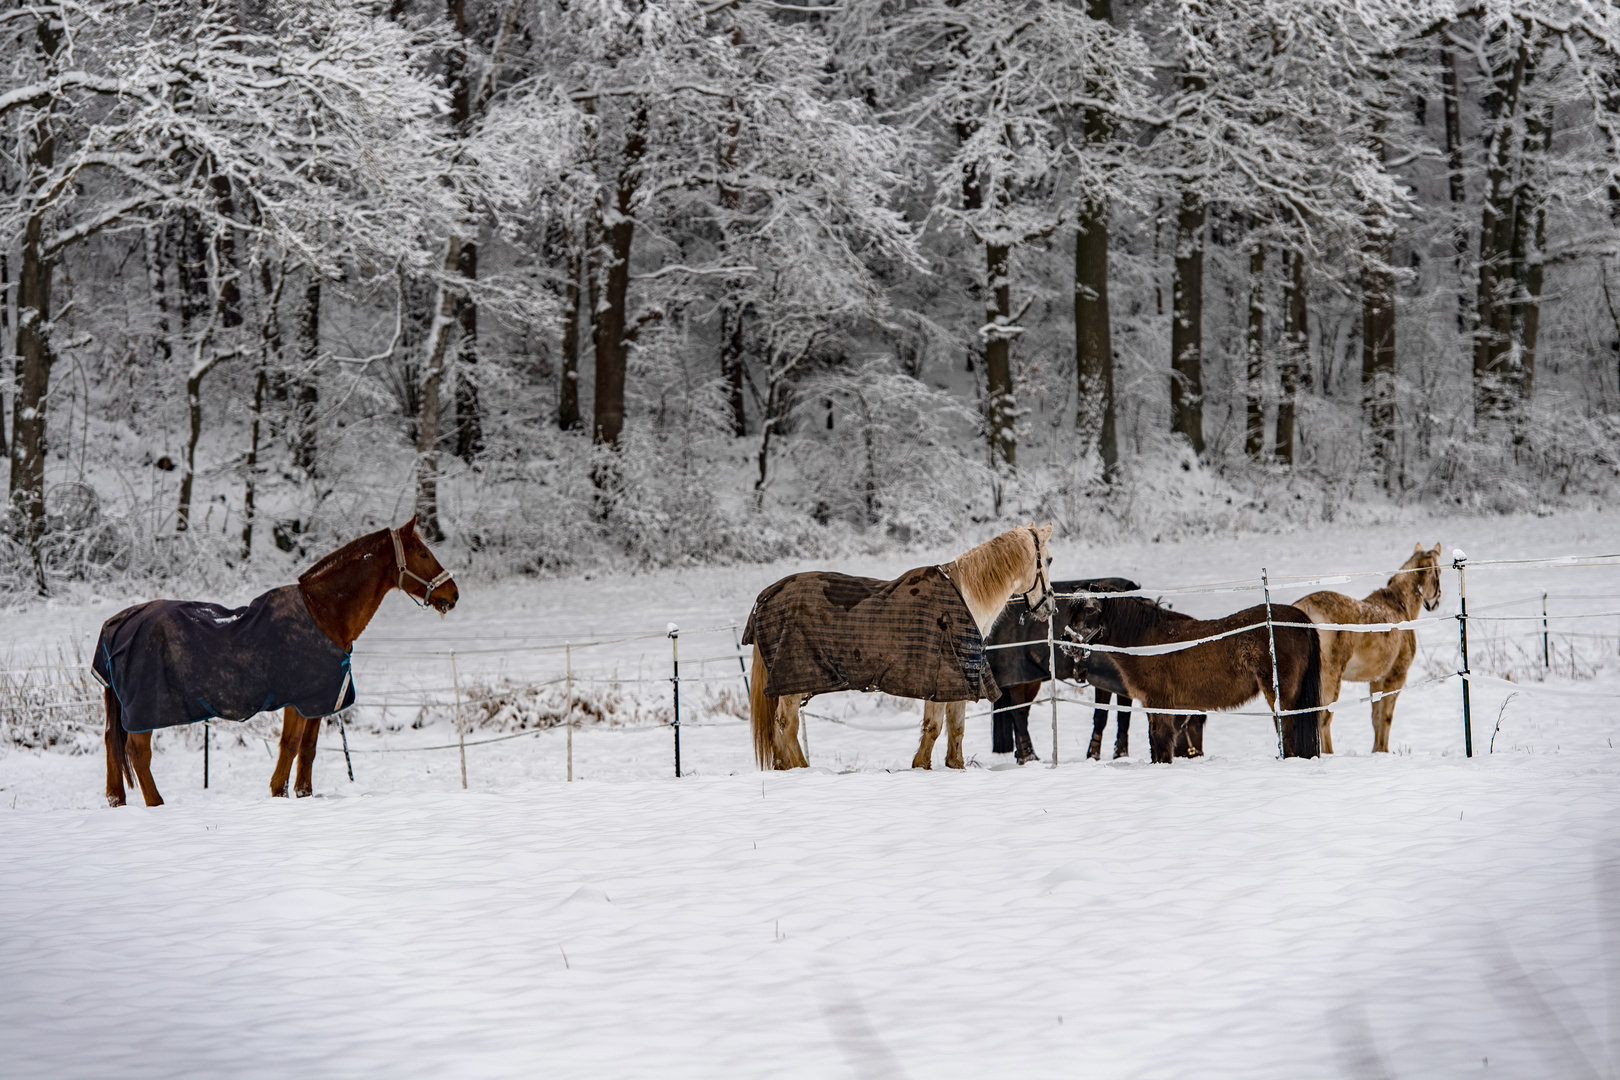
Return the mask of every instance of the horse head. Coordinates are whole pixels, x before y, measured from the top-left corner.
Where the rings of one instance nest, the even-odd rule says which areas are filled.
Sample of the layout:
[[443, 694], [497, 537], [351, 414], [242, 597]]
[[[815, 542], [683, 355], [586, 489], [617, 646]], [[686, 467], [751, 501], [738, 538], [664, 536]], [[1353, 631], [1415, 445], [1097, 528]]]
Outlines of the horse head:
[[433, 607], [442, 616], [457, 605], [459, 591], [449, 570], [445, 569], [416, 532], [417, 517], [413, 516], [408, 522], [396, 529], [389, 529], [393, 542], [398, 579], [397, 587], [421, 607]]
[[1401, 568], [1413, 571], [1423, 609], [1433, 611], [1439, 606], [1441, 595], [1441, 582], [1439, 564], [1441, 546], [1438, 542], [1432, 549], [1425, 549], [1420, 543], [1415, 545], [1414, 553]]
[[1026, 585], [1019, 590], [1029, 612], [1042, 621], [1048, 620], [1053, 613], [1055, 597], [1050, 578], [1050, 568], [1052, 561], [1048, 546], [1053, 529], [1052, 522], [1038, 528], [1032, 523], [1026, 527], [1033, 542], [1034, 552], [1033, 566]]

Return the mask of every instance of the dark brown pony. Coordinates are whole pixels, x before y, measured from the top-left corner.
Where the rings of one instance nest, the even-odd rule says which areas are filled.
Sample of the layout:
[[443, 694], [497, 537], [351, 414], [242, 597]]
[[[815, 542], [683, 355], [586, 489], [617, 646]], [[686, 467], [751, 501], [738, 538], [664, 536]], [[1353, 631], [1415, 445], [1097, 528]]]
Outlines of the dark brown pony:
[[[354, 540], [324, 557], [298, 578], [298, 587], [317, 627], [344, 653], [349, 653], [388, 592], [398, 587], [420, 605], [445, 613], [456, 605], [460, 593], [452, 579], [415, 531], [416, 517], [397, 529], [382, 529]], [[147, 806], [164, 803], [151, 774], [151, 732], [127, 732], [122, 725], [119, 701], [111, 686], [105, 691], [108, 805], [125, 805], [125, 782], [138, 782]], [[321, 718], [306, 718], [290, 705], [284, 707], [280, 754], [269, 785], [273, 796], [285, 797], [293, 759], [297, 757], [298, 769], [294, 790], [299, 797], [312, 794], [312, 768]]]
[[[1178, 651], [1146, 656], [1107, 653], [1133, 699], [1141, 700], [1149, 714], [1151, 759], [1158, 764], [1171, 762], [1178, 741], [1193, 739], [1186, 718], [1153, 712], [1154, 707], [1206, 711], [1236, 709], [1261, 694], [1274, 705], [1272, 660], [1268, 640], [1265, 605], [1255, 606], [1217, 620], [1199, 620], [1134, 597], [1086, 600], [1081, 631], [1069, 636], [1092, 645], [1139, 647], [1198, 640], [1249, 626], [1255, 628]], [[1306, 627], [1275, 626], [1276, 676], [1283, 710], [1311, 710], [1281, 718], [1284, 756], [1314, 757], [1319, 755], [1320, 651], [1316, 630]], [[1271, 618], [1277, 623], [1307, 623], [1311, 620], [1293, 606], [1272, 605]]]

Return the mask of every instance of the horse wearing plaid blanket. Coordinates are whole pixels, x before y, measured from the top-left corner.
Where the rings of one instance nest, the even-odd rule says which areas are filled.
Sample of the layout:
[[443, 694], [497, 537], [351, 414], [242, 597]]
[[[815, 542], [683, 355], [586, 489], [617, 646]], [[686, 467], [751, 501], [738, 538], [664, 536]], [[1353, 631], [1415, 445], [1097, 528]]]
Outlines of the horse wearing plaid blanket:
[[963, 768], [962, 743], [966, 701], [999, 696], [984, 650], [984, 636], [1011, 599], [1019, 595], [1040, 618], [1048, 616], [1052, 601], [1048, 544], [1053, 526], [1014, 528], [942, 565], [914, 569], [889, 582], [826, 572], [797, 573], [774, 583], [758, 595], [742, 642], [754, 645], [750, 705], [755, 754], [761, 768], [789, 769], [808, 765], [798, 741], [798, 711], [815, 694], [851, 690], [886, 693], [925, 702], [921, 739], [912, 767], [928, 769], [942, 723], [948, 733], [946, 766]]
[[125, 783], [138, 781], [148, 807], [164, 803], [150, 771], [152, 731], [218, 717], [242, 721], [259, 712], [282, 708], [284, 721], [279, 756], [270, 784], [273, 795], [284, 797], [293, 759], [297, 757], [296, 795], [312, 794], [312, 765], [321, 719], [355, 700], [349, 661], [353, 646], [388, 592], [398, 587], [420, 605], [445, 614], [456, 605], [459, 593], [450, 576], [415, 532], [414, 517], [403, 526], [370, 533], [323, 557], [293, 584], [269, 591], [239, 610], [203, 602], [156, 600], [123, 610], [105, 622], [92, 670], [105, 687], [107, 779], [106, 794], [110, 806], [125, 805]]

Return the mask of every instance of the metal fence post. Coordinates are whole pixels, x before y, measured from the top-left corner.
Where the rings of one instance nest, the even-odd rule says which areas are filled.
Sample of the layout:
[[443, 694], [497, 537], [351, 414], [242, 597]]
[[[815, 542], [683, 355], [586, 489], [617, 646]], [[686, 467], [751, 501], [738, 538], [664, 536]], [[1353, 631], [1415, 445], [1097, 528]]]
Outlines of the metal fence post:
[[1269, 591], [1268, 570], [1262, 568], [1262, 581], [1266, 612], [1266, 621], [1271, 664], [1273, 693], [1271, 705], [1278, 739], [1279, 757], [1286, 756], [1284, 739], [1279, 710], [1280, 706], [1280, 693], [1271, 602]]
[[349, 781], [354, 783], [354, 777], [349, 747], [346, 734], [346, 725], [341, 713], [336, 717], [339, 728]]
[[1049, 691], [1052, 696], [1051, 702], [1052, 726], [1052, 758], [1051, 767], [1055, 769], [1059, 763], [1059, 741], [1057, 703], [1057, 670], [1055, 659], [1054, 621], [1057, 616], [1055, 602], [1046, 620], [1049, 671]]
[[565, 685], [565, 713], [567, 782], [573, 782], [573, 721], [571, 643], [565, 643], [565, 662], [566, 666]]
[[677, 778], [681, 778], [680, 743], [679, 667], [678, 650], [678, 626], [673, 622], [668, 624], [668, 634], [672, 644], [672, 679], [674, 717], [672, 726], [674, 730], [674, 756], [675, 774]]
[[1550, 657], [1547, 610], [1548, 593], [1544, 592], [1542, 597], [1543, 647], [1544, 669], [1550, 669]]
[[205, 720], [204, 725], [204, 756], [203, 785], [205, 789], [209, 789], [209, 769], [211, 724]]
[[459, 689], [459, 681], [454, 649], [449, 653], [452, 670], [453, 689], [455, 697], [455, 719], [458, 736], [458, 746], [460, 754], [460, 765], [462, 786], [464, 790], [468, 788], [465, 755], [464, 730], [462, 725], [461, 708]]
[[1466, 622], [1466, 595], [1465, 572], [1466, 554], [1459, 549], [1454, 549], [1453, 567], [1459, 574], [1459, 612], [1458, 616], [1460, 639], [1462, 696], [1465, 743], [1465, 756], [1472, 758], [1471, 713], [1468, 649]]

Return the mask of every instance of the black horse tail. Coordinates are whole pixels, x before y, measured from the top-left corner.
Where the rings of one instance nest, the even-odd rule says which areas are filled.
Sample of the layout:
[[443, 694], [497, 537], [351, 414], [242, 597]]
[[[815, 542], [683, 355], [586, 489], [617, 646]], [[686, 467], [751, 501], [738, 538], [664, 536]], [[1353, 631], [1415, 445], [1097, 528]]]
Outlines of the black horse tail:
[[127, 734], [121, 722], [121, 706], [111, 687], [104, 689], [106, 720], [105, 740], [109, 761], [124, 778], [126, 783], [131, 784], [135, 782], [127, 752]]
[[1311, 627], [1305, 629], [1308, 636], [1308, 649], [1306, 665], [1301, 677], [1292, 709], [1312, 710], [1292, 715], [1292, 746], [1294, 756], [1312, 758], [1320, 756], [1321, 684], [1320, 644], [1317, 629]]

